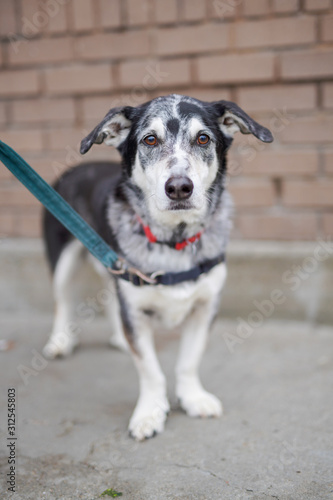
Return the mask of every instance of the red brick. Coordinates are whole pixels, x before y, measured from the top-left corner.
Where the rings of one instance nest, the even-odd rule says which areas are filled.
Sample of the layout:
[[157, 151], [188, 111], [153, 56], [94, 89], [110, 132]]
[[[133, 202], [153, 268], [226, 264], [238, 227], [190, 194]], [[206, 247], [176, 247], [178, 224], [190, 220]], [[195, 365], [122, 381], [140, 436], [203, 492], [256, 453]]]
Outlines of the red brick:
[[[38, 207], [39, 202], [28, 190], [18, 183], [17, 186], [9, 188], [0, 188], [0, 207], [2, 207], [2, 213], [3, 211], [3, 207], [16, 207], [22, 209], [26, 207]], [[24, 216], [23, 215], [23, 210], [20, 215]]]
[[157, 63], [153, 63], [148, 61], [142, 62], [131, 62], [120, 64], [120, 78], [122, 86], [124, 87], [141, 86], [143, 91], [155, 89], [159, 87], [164, 87], [172, 85], [182, 85], [190, 83], [190, 70], [189, 61], [185, 59], [173, 60], [161, 61]]
[[4, 71], [0, 72], [0, 96], [7, 96], [26, 95], [37, 94], [40, 89], [39, 80], [37, 71], [29, 70], [23, 70], [21, 71]]
[[[50, 9], [50, 13], [48, 25], [46, 27], [45, 31], [51, 33], [59, 33], [67, 31], [67, 8], [68, 2], [62, 5], [57, 1], [51, 4], [54, 5], [52, 12]], [[46, 1], [47, 4], [47, 0]]]
[[97, 64], [95, 65], [73, 66], [61, 68], [46, 69], [45, 74], [46, 88], [48, 92], [58, 94], [75, 93], [75, 94], [101, 91], [108, 90], [112, 87], [111, 73], [110, 64]]
[[[120, 106], [131, 106], [135, 107], [153, 98], [152, 93], [147, 91], [143, 88], [138, 89], [134, 87], [133, 89], [126, 89], [123, 93], [114, 95], [108, 98], [106, 97], [92, 97], [84, 100], [83, 107], [84, 123], [89, 125], [89, 127], [94, 124], [98, 120], [99, 122], [109, 109]], [[158, 95], [162, 94], [159, 90]]]
[[116, 59], [147, 55], [149, 54], [149, 40], [147, 32], [139, 31], [128, 31], [124, 33], [118, 33], [98, 34], [91, 36], [79, 37], [76, 41], [76, 49], [77, 53], [82, 59], [89, 60], [100, 59], [105, 58], [109, 60], [116, 58]]
[[6, 118], [6, 104], [4, 102], [0, 102], [0, 123], [1, 125], [6, 123], [7, 119]]
[[323, 85], [323, 106], [326, 108], [333, 108], [333, 83], [327, 83]]
[[154, 0], [155, 12], [155, 21], [158, 23], [163, 24], [175, 22], [178, 18], [178, 4], [177, 0], [168, 0], [168, 3], [164, 0]]
[[210, 0], [208, 5], [209, 13], [209, 18], [217, 19], [221, 20], [234, 18], [238, 13], [239, 9], [240, 11], [241, 3], [239, 2], [232, 2], [224, 0]]
[[[65, 150], [53, 151], [49, 149], [48, 150], [36, 156], [36, 153], [26, 153], [24, 157], [27, 162], [48, 182], [51, 182], [58, 178], [61, 174], [70, 167], [81, 162], [82, 160], [78, 151], [76, 151], [77, 155], [73, 158], [73, 153], [68, 157], [69, 151]], [[68, 162], [68, 158], [72, 161]]]
[[85, 121], [90, 120], [95, 120], [102, 119], [110, 108], [115, 107], [123, 104], [126, 105], [125, 103], [121, 103], [121, 96], [114, 96], [100, 97], [96, 97], [84, 98], [82, 102], [83, 116]]
[[317, 224], [316, 217], [313, 213], [307, 214], [291, 214], [281, 215], [263, 215], [259, 214], [253, 215], [241, 215], [237, 217], [237, 226], [240, 233], [243, 238], [250, 239], [294, 240], [312, 240], [316, 238], [317, 234]]
[[69, 38], [55, 38], [53, 39], [27, 40], [19, 46], [19, 50], [15, 51], [12, 47], [9, 46], [9, 65], [31, 65], [43, 63], [49, 63], [64, 62], [73, 59], [73, 53], [72, 40]]
[[260, 47], [265, 48], [271, 46], [285, 46], [299, 44], [310, 43], [316, 40], [315, 17], [293, 17], [291, 18], [274, 19], [237, 23], [234, 25], [235, 33], [235, 43], [236, 47], [244, 48], [253, 47]]
[[122, 0], [99, 0], [100, 12], [100, 23], [102, 27], [109, 28], [114, 28], [120, 26], [121, 22], [120, 1]]
[[39, 206], [34, 209], [30, 209], [28, 212], [26, 211], [20, 215], [17, 221], [17, 225], [15, 229], [15, 235], [23, 237], [27, 237], [34, 238], [41, 237], [42, 230], [41, 213], [41, 207]]
[[21, 0], [20, 5], [21, 9], [20, 16], [20, 32], [26, 37], [30, 37], [38, 34], [42, 32], [48, 22], [48, 16], [41, 10], [39, 5], [38, 0]]
[[256, 112], [271, 111], [275, 108], [293, 110], [299, 110], [312, 109], [316, 107], [316, 87], [313, 85], [283, 85], [285, 86], [253, 87], [238, 89], [237, 104], [248, 112]]
[[237, 208], [270, 206], [275, 203], [276, 199], [272, 182], [267, 180], [260, 180], [246, 179], [242, 178], [230, 183], [229, 188]]
[[7, 209], [6, 213], [1, 213], [0, 216], [0, 236], [1, 238], [5, 237], [9, 237], [13, 235], [15, 228], [15, 217], [14, 213], [10, 212]]
[[137, 105], [147, 101], [147, 94], [143, 94], [141, 100], [136, 96], [131, 95], [131, 92], [127, 93], [123, 92], [125, 93], [104, 97], [105, 96], [97, 97], [92, 97], [83, 99], [82, 105], [84, 121], [87, 123], [98, 120], [102, 119], [108, 111], [110, 109], [114, 107], [123, 106], [137, 106]]
[[205, 19], [206, 15], [206, 2], [202, 0], [183, 0], [183, 19], [187, 21], [196, 21], [200, 20], [201, 21]]
[[221, 19], [219, 20], [227, 19], [231, 19], [237, 16], [241, 6], [241, 2], [231, 2], [223, 0], [208, 0], [208, 16], [213, 19]]
[[294, 207], [309, 207], [313, 208], [318, 207], [333, 207], [333, 180], [325, 179], [327, 180], [288, 180], [283, 183], [282, 201], [285, 206]]
[[12, 114], [14, 122], [20, 123], [57, 122], [75, 122], [75, 115], [74, 100], [65, 98], [67, 99], [39, 99], [18, 101], [12, 102]]
[[269, 0], [243, 0], [243, 14], [246, 16], [257, 16], [266, 15], [270, 13], [270, 4]]
[[272, 80], [274, 75], [274, 55], [270, 53], [264, 53], [260, 54], [245, 54], [217, 56], [202, 57], [198, 59], [198, 67], [199, 81], [202, 83], [222, 83], [266, 81]]
[[326, 42], [330, 42], [333, 41], [333, 15], [326, 15], [322, 17], [321, 22], [321, 39]]
[[[251, 113], [252, 117], [256, 119], [260, 124], [268, 128], [272, 133], [275, 141], [280, 140], [282, 133], [286, 132], [288, 129], [297, 118], [298, 115], [293, 112], [288, 110], [287, 108], [281, 109], [274, 108], [270, 114], [270, 116], [266, 113], [265, 115], [261, 115], [257, 116]], [[271, 146], [268, 144], [264, 144], [256, 139], [250, 135], [248, 137], [253, 139], [265, 148]], [[243, 136], [244, 138], [247, 136]]]
[[333, 236], [333, 214], [329, 213], [330, 214], [323, 214], [322, 217], [323, 232], [326, 237], [328, 236], [332, 238]]
[[7, 130], [1, 132], [1, 140], [6, 143], [13, 148], [18, 151], [38, 151], [42, 150], [42, 132], [38, 130]]
[[[103, 146], [94, 147], [84, 156], [81, 155], [79, 151], [79, 146], [80, 140], [71, 144], [70, 144], [64, 140], [58, 150], [50, 150], [36, 157], [36, 154], [25, 154], [25, 160], [48, 182], [52, 182], [59, 178], [62, 173], [72, 167], [84, 161], [94, 160], [101, 161], [119, 161], [119, 154], [117, 150], [111, 147]], [[59, 136], [56, 140], [60, 140]], [[69, 133], [73, 135], [71, 131]]]
[[333, 174], [333, 149], [329, 149], [324, 151], [324, 161], [325, 171], [330, 174]]
[[298, 51], [294, 51], [289, 53], [285, 53], [281, 55], [281, 69], [282, 77], [286, 79], [299, 79], [304, 78], [313, 79], [331, 76], [333, 75], [333, 51], [329, 49], [323, 48], [324, 49]]
[[331, 6], [331, 0], [305, 0], [305, 9], [309, 11], [316, 11], [329, 9]]
[[299, 10], [299, 0], [273, 0], [273, 11], [277, 13], [288, 13], [295, 12]]
[[134, 25], [143, 25], [148, 23], [149, 17], [149, 13], [150, 7], [149, 0], [139, 0], [141, 1], [133, 0], [127, 0], [127, 8], [128, 24], [133, 26]]
[[[252, 161], [260, 154], [265, 150], [270, 151], [272, 150], [272, 144], [263, 143], [252, 134], [247, 134], [237, 133], [234, 138], [232, 149], [233, 154], [239, 154], [242, 158], [248, 162]], [[268, 127], [268, 123], [267, 123], [261, 118], [257, 120], [262, 125]], [[274, 140], [276, 140], [276, 137], [273, 133]], [[255, 118], [252, 114], [251, 112], [252, 117]]]
[[20, 32], [27, 38], [38, 35], [44, 31], [47, 27], [50, 21], [50, 17], [41, 6], [42, 4], [37, 0], [21, 0]]
[[0, 35], [7, 36], [13, 34], [17, 32], [16, 20], [15, 11], [15, 2], [12, 0], [1, 0], [1, 4], [0, 27]]
[[79, 129], [75, 128], [64, 128], [59, 129], [51, 129], [47, 130], [47, 134], [49, 147], [50, 150], [64, 150], [64, 156], [67, 150], [73, 150], [78, 152], [78, 162], [80, 157], [79, 152], [79, 145], [81, 141], [91, 130], [85, 130], [82, 128]]
[[[145, 97], [144, 102], [148, 102], [146, 101], [157, 98], [163, 96], [168, 96], [172, 93], [175, 93], [179, 95], [190, 95], [189, 92], [189, 87], [186, 85], [181, 87], [183, 88], [181, 89], [175, 90], [174, 86], [172, 89], [171, 89], [167, 87], [162, 89], [158, 88], [153, 91], [150, 91], [146, 93]], [[137, 104], [133, 104], [134, 106]]]
[[176, 28], [159, 29], [156, 34], [156, 44], [155, 49], [157, 54], [161, 55], [172, 54], [188, 54], [219, 50], [224, 49], [228, 46], [230, 28], [228, 24], [223, 25], [219, 24], [205, 24], [201, 26]]
[[239, 161], [242, 166], [241, 173], [245, 175], [261, 175], [276, 177], [283, 177], [295, 175], [313, 175], [317, 173], [318, 169], [318, 153], [314, 150], [300, 150], [296, 149], [288, 150], [279, 150], [269, 149], [260, 152], [253, 157], [240, 155]]
[[188, 95], [200, 100], [209, 102], [213, 101], [226, 100], [231, 100], [231, 92], [227, 89], [213, 89], [209, 88], [207, 89], [194, 89], [186, 90], [186, 95]]
[[52, 2], [48, 2], [48, 0], [21, 0], [20, 32], [27, 38], [38, 35], [45, 32], [56, 33], [64, 32], [67, 27], [67, 18], [66, 14], [67, 8], [66, 4], [61, 6], [61, 2], [56, 1]]
[[333, 135], [333, 117], [323, 116], [317, 116], [319, 117], [303, 118], [298, 118], [290, 121], [290, 122], [284, 129], [279, 132], [279, 138], [282, 142], [289, 143], [302, 143], [306, 144], [311, 143], [323, 143], [327, 142], [331, 144]]
[[[48, 162], [49, 168], [49, 173], [46, 172], [46, 176], [56, 178], [65, 170], [84, 161], [97, 160], [119, 161], [120, 159], [118, 151], [110, 146], [102, 145], [98, 145], [98, 147], [94, 147], [83, 157], [80, 153], [80, 145], [81, 141], [96, 125], [100, 121], [102, 117], [100, 117], [89, 125], [78, 129], [72, 129], [68, 128], [64, 129], [50, 130], [48, 134], [48, 140], [50, 145], [49, 149], [52, 153]], [[42, 172], [45, 167], [41, 161], [32, 160], [30, 164], [39, 166]]]
[[71, 0], [73, 17], [74, 29], [78, 31], [89, 30], [94, 27], [94, 6], [92, 0]]
[[13, 175], [1, 162], [0, 165], [0, 184], [1, 182], [2, 181], [13, 180]]

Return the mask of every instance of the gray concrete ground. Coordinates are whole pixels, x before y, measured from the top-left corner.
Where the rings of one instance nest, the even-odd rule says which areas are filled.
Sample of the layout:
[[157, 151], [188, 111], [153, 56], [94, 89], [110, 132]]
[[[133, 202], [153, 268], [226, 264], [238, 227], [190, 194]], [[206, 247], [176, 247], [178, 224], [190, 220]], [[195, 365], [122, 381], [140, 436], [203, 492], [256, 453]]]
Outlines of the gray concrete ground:
[[[97, 319], [82, 336], [82, 345], [71, 358], [47, 362], [39, 357], [51, 324], [51, 316], [39, 314], [22, 316], [3, 313], [0, 320], [1, 338], [12, 339], [15, 343], [10, 351], [0, 352], [1, 366], [0, 418], [1, 440], [1, 498], [5, 500], [97, 499], [104, 490], [111, 488], [123, 494], [122, 498], [135, 500], [178, 499], [267, 500], [316, 500], [333, 498], [333, 417], [333, 328], [325, 326], [312, 326], [308, 323], [267, 320], [231, 352], [226, 343], [226, 333], [235, 335], [236, 321], [218, 321], [214, 326], [201, 370], [204, 385], [223, 400], [225, 413], [221, 419], [190, 419], [179, 410], [173, 392], [173, 368], [178, 345], [176, 335], [158, 338], [158, 352], [169, 382], [169, 391], [172, 408], [164, 434], [143, 443], [136, 443], [127, 436], [127, 426], [138, 392], [135, 370], [128, 355], [111, 349], [108, 345], [108, 329], [103, 319]], [[7, 390], [15, 386], [17, 394], [17, 469], [16, 494], [8, 493], [5, 481], [9, 466], [7, 462]]]

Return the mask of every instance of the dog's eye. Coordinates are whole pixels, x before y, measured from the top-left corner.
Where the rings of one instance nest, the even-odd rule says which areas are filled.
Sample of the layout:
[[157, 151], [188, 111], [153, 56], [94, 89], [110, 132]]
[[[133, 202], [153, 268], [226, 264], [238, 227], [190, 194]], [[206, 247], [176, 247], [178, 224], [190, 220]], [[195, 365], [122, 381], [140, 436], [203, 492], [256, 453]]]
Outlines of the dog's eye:
[[197, 139], [197, 143], [200, 145], [204, 145], [208, 144], [208, 143], [210, 140], [209, 136], [206, 134], [200, 134]]
[[147, 135], [143, 140], [145, 143], [146, 144], [150, 146], [155, 146], [157, 143], [157, 138], [153, 135]]

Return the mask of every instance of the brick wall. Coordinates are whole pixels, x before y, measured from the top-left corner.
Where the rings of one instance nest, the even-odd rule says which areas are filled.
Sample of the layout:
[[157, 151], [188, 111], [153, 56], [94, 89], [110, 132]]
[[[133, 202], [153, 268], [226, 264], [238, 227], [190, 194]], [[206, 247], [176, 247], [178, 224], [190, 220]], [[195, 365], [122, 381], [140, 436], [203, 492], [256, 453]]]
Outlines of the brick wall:
[[[234, 238], [309, 240], [333, 234], [333, 0], [0, 0], [0, 138], [16, 149], [50, 182], [65, 169], [81, 160], [77, 150], [80, 139], [97, 123], [110, 107], [123, 103], [135, 105], [158, 95], [177, 92], [208, 100], [229, 99], [236, 102], [255, 118], [273, 131], [275, 142], [271, 145], [262, 144], [251, 136], [238, 135], [229, 160], [229, 182], [236, 204]], [[40, 206], [29, 193], [0, 165], [0, 236], [40, 236]], [[118, 153], [104, 146], [93, 148], [85, 159], [118, 158]]]

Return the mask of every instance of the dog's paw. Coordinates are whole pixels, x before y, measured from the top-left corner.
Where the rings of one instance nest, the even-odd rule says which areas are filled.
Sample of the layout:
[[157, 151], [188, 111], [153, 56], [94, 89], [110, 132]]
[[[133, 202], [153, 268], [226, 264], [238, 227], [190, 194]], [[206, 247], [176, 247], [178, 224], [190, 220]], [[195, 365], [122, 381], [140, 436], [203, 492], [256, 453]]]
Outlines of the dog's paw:
[[221, 401], [217, 397], [210, 393], [202, 389], [201, 389], [193, 393], [189, 393], [181, 397], [179, 397], [181, 406], [186, 412], [190, 417], [218, 417], [222, 415], [223, 411]]
[[135, 440], [140, 441], [153, 437], [157, 434], [163, 432], [167, 415], [170, 409], [169, 403], [166, 398], [144, 403], [139, 401], [130, 421], [129, 428], [129, 433]]
[[51, 337], [43, 349], [42, 353], [44, 357], [48, 359], [52, 359], [63, 356], [64, 357], [68, 356], [72, 353], [79, 342], [76, 338], [70, 337], [66, 335], [57, 336]]

